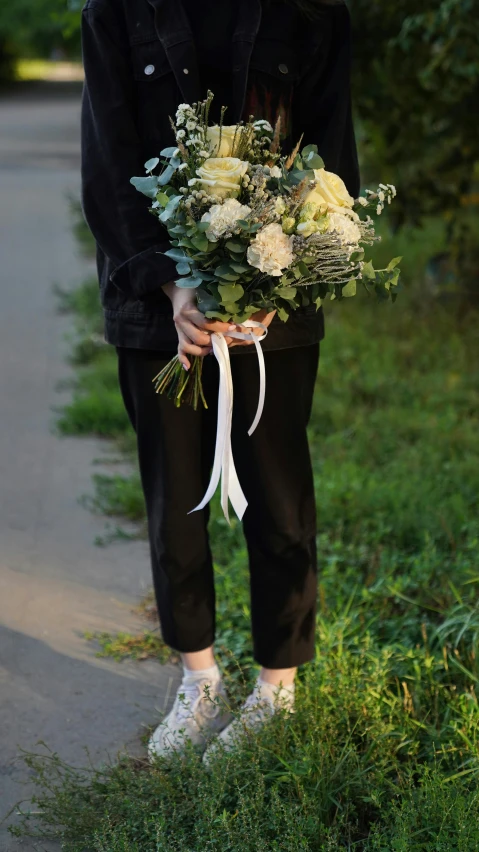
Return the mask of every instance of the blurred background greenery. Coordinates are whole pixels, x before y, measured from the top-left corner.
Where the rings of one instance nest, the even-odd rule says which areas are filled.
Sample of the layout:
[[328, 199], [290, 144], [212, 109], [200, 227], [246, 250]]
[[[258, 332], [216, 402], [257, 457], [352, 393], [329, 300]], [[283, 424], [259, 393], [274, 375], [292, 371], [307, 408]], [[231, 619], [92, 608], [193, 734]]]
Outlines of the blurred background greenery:
[[[479, 20], [476, 0], [424, 0], [420, 10], [413, 0], [351, 0], [355, 34], [354, 104], [364, 186], [379, 179], [398, 185], [398, 198], [381, 225], [383, 240], [375, 249], [378, 261], [402, 254], [403, 291], [395, 305], [377, 305], [365, 295], [329, 307], [310, 434], [318, 510], [319, 593], [316, 661], [300, 672], [296, 717], [244, 742], [244, 748], [207, 776], [193, 753], [146, 772], [127, 760], [84, 776], [55, 760], [30, 759], [38, 780], [41, 829], [61, 839], [66, 850], [185, 852], [201, 848], [234, 852], [356, 849], [389, 852], [476, 852], [479, 847], [479, 602], [479, 310], [479, 139], [476, 126], [479, 85]], [[74, 290], [59, 293], [60, 307], [74, 316], [72, 400], [58, 415], [62, 434], [96, 434], [111, 440], [116, 458], [130, 459], [132, 475], [98, 474], [88, 506], [112, 518], [106, 538], [145, 534], [145, 511], [135, 460], [135, 441], [119, 395], [115, 352], [104, 344], [95, 278]], [[217, 575], [218, 653], [234, 701], [244, 697], [253, 676], [246, 549], [239, 523], [229, 529], [215, 503], [210, 527]], [[61, 0], [13, 0], [0, 14], [4, 81], [39, 73], [52, 56], [75, 62], [79, 55], [78, 8], [66, 9]], [[141, 637], [98, 635], [103, 654], [170, 657], [153, 623]], [[92, 257], [93, 244], [76, 202], [73, 221], [81, 251]]]

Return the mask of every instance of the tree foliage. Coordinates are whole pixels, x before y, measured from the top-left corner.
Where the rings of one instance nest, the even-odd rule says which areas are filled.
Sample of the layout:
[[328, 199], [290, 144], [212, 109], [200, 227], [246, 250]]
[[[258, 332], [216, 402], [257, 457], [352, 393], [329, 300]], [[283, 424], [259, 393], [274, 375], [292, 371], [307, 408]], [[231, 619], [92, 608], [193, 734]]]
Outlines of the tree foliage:
[[366, 160], [371, 164], [379, 160], [385, 179], [398, 184], [400, 192], [396, 209], [401, 219], [414, 222], [427, 214], [446, 213], [456, 216], [466, 195], [471, 192], [479, 160], [479, 136], [477, 132], [477, 109], [479, 90], [479, 10], [476, 0], [427, 0], [419, 7], [415, 0], [352, 0], [356, 56], [354, 80], [355, 101], [365, 137]]
[[11, 0], [0, 5], [0, 39], [9, 53], [24, 56], [48, 56], [53, 48], [63, 47], [69, 55], [79, 55], [79, 4], [74, 0]]

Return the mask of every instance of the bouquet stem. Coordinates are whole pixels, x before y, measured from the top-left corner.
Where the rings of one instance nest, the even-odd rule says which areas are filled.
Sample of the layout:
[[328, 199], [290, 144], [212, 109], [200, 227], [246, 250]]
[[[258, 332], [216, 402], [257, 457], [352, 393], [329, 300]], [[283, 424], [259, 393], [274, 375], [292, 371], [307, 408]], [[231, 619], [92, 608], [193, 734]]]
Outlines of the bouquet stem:
[[191, 357], [191, 365], [190, 370], [186, 371], [176, 355], [161, 371], [153, 380], [156, 393], [165, 394], [172, 400], [177, 408], [183, 403], [187, 403], [197, 410], [199, 400], [203, 403], [204, 408], [208, 408], [204, 394], [202, 380], [203, 358], [198, 356]]

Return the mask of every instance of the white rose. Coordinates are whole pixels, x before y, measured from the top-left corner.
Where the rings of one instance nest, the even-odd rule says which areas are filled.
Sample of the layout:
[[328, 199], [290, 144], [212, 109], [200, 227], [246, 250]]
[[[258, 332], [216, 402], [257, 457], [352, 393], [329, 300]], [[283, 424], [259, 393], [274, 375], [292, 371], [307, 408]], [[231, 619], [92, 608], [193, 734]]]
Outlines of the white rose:
[[215, 157], [231, 157], [233, 153], [233, 146], [234, 138], [239, 125], [224, 126], [214, 125], [207, 128], [206, 137], [210, 145], [211, 151]]
[[278, 166], [274, 166], [270, 168], [270, 173], [271, 177], [279, 179], [283, 175], [281, 170]]
[[293, 237], [285, 235], [280, 224], [272, 223], [258, 231], [247, 251], [247, 260], [250, 265], [271, 276], [276, 277], [281, 276], [283, 269], [291, 265], [293, 258]]
[[329, 210], [339, 212], [347, 209], [351, 211], [354, 204], [354, 199], [350, 196], [344, 183], [340, 177], [333, 173], [323, 169], [314, 169], [315, 179], [315, 186], [305, 198], [305, 204], [313, 204], [322, 212], [326, 212]]
[[236, 226], [238, 219], [245, 219], [251, 212], [251, 208], [246, 205], [242, 205], [234, 198], [227, 198], [223, 204], [214, 205], [206, 212], [201, 216], [201, 221], [210, 223], [206, 235], [208, 240], [215, 242], [227, 233], [232, 233]]
[[248, 163], [232, 157], [207, 158], [201, 167], [197, 169], [197, 173], [201, 186], [208, 194], [215, 195], [221, 198], [231, 197], [239, 194], [242, 179], [248, 167]]

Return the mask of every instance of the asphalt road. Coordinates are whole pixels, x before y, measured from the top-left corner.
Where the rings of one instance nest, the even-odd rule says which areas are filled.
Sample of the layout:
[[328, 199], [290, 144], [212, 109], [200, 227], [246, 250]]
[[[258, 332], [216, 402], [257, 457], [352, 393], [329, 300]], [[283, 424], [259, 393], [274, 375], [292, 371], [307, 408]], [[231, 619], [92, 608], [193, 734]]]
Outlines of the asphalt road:
[[[52, 288], [53, 282], [73, 287], [90, 269], [77, 255], [69, 225], [68, 194], [79, 194], [79, 88], [69, 84], [25, 87], [0, 99], [0, 648], [0, 820], [11, 807], [31, 791], [28, 773], [19, 758], [20, 749], [33, 749], [40, 739], [68, 761], [83, 763], [85, 746], [98, 760], [127, 746], [136, 750], [143, 725], [153, 723], [180, 678], [176, 668], [150, 662], [121, 664], [95, 658], [95, 650], [81, 635], [86, 630], [136, 630], [142, 625], [131, 609], [151, 583], [146, 545], [134, 541], [98, 549], [93, 540], [104, 531], [104, 521], [80, 506], [77, 498], [90, 490], [92, 462], [108, 450], [100, 441], [58, 437], [53, 431], [54, 409], [67, 397], [57, 386], [71, 374], [65, 360], [69, 320], [58, 316]], [[0, 826], [0, 852], [37, 848], [32, 844], [11, 839], [4, 826]]]

